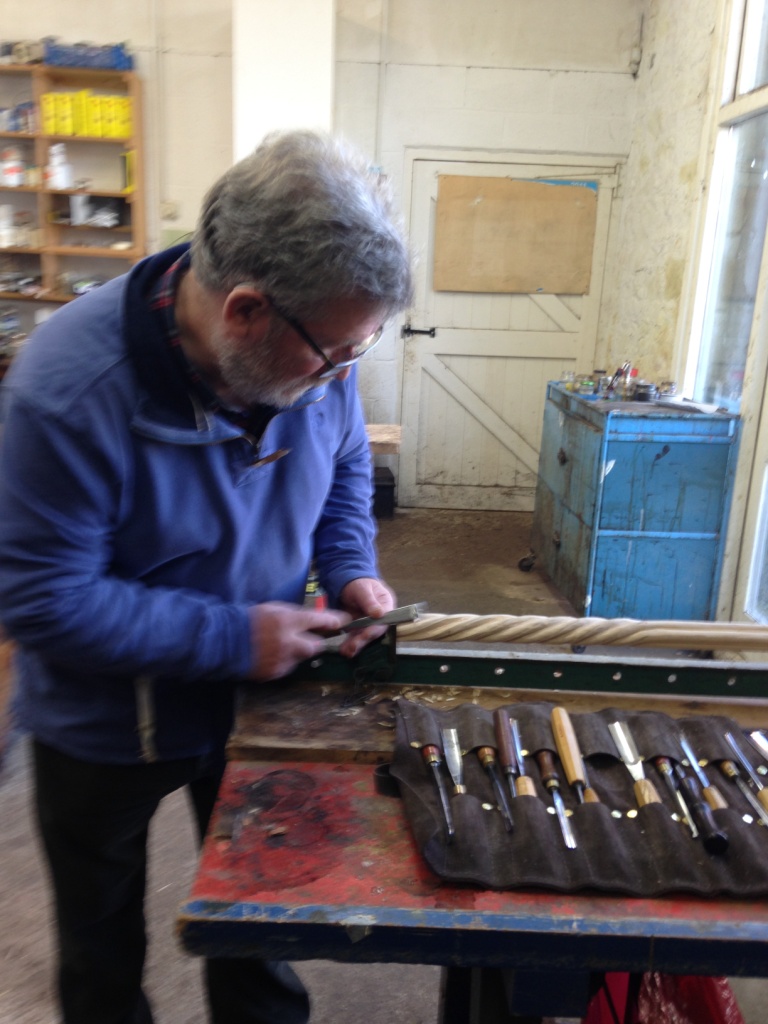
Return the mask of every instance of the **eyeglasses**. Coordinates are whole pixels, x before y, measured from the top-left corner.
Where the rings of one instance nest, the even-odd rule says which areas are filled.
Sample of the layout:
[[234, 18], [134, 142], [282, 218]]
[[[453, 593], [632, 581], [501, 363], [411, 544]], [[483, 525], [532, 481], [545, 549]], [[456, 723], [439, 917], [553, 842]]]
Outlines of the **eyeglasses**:
[[333, 377], [356, 362], [364, 355], [373, 349], [380, 340], [384, 329], [383, 325], [363, 340], [355, 342], [342, 343], [340, 347], [347, 347], [353, 352], [352, 358], [344, 361], [335, 363], [331, 361], [323, 350], [315, 341], [300, 322], [285, 312], [274, 301], [270, 299], [275, 312], [298, 334], [325, 363], [326, 369], [317, 375], [321, 379]]

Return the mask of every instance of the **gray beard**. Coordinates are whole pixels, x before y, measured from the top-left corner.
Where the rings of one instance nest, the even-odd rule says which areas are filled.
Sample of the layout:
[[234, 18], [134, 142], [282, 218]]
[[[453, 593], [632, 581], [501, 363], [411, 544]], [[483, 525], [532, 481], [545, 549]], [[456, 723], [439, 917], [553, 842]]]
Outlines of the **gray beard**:
[[261, 404], [281, 409], [291, 406], [307, 392], [317, 385], [312, 379], [290, 380], [290, 363], [277, 340], [281, 330], [270, 327], [258, 351], [240, 349], [231, 339], [220, 337], [211, 339], [217, 358], [219, 372], [227, 392], [226, 401], [235, 402], [245, 407]]

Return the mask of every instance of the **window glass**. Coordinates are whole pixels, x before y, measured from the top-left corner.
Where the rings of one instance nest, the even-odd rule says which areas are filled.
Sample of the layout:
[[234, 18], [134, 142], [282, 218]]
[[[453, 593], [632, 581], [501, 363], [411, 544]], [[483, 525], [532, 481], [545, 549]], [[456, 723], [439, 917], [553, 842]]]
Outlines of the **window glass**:
[[718, 214], [702, 329], [693, 398], [703, 402], [716, 402], [735, 414], [739, 409], [758, 278], [768, 217], [768, 111], [722, 131], [718, 143], [720, 160], [723, 168], [717, 205]]
[[738, 83], [738, 92], [742, 95], [768, 83], [768, 4], [763, 0], [752, 0], [748, 3], [743, 33]]
[[764, 473], [759, 515], [759, 521], [753, 553], [752, 567], [749, 576], [749, 585], [746, 606], [746, 613], [757, 622], [764, 624], [768, 624], [768, 562], [766, 544], [768, 537], [768, 474]]

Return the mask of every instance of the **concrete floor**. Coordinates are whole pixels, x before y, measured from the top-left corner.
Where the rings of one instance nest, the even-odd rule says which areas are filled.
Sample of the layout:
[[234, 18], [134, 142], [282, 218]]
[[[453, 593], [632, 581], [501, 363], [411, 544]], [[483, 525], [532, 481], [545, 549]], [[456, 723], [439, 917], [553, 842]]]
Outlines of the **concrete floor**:
[[[426, 599], [434, 612], [572, 615], [566, 600], [537, 572], [521, 573], [516, 564], [527, 552], [531, 516], [522, 513], [397, 511], [393, 519], [380, 522], [381, 570], [404, 604]], [[56, 1017], [51, 991], [50, 899], [29, 813], [29, 782], [26, 742], [20, 737], [10, 745], [0, 769], [0, 920], [0, 1024], [54, 1024]], [[198, 961], [179, 951], [172, 931], [176, 908], [186, 895], [194, 872], [196, 852], [183, 794], [177, 794], [163, 802], [153, 826], [147, 905], [151, 947], [147, 970], [147, 988], [156, 1011], [157, 1024], [204, 1024], [205, 1016]], [[296, 965], [313, 996], [313, 1024], [433, 1024], [437, 1019], [439, 969], [421, 966], [383, 965], [343, 965], [324, 962], [305, 962]], [[765, 982], [739, 981], [735, 985], [746, 1024], [765, 1024], [768, 999]]]

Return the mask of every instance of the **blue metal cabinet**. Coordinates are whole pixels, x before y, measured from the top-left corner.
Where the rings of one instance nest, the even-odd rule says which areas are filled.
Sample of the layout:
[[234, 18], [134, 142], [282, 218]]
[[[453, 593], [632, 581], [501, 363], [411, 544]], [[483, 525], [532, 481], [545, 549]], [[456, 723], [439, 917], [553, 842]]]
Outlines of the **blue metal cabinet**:
[[695, 407], [634, 402], [611, 402], [571, 393], [558, 383], [548, 384], [531, 545], [537, 561], [581, 616], [701, 620], [714, 619], [738, 441], [738, 417], [725, 413], [695, 411]]

